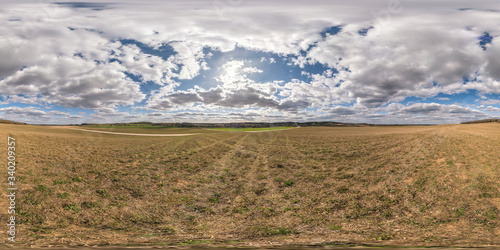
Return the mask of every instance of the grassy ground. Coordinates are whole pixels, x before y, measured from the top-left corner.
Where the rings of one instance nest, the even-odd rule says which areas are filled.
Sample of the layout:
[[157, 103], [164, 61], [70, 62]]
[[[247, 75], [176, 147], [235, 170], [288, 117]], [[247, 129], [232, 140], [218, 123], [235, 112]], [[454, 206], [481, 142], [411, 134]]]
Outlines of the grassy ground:
[[211, 128], [210, 130], [222, 131], [226, 131], [233, 132], [233, 131], [240, 132], [248, 132], [261, 131], [280, 130], [289, 129], [294, 127], [268, 127], [266, 128]]
[[[5, 140], [10, 132], [17, 140], [18, 169], [16, 173], [20, 190], [17, 199], [18, 245], [148, 244], [153, 245], [216, 245], [281, 244], [338, 243], [426, 246], [432, 245], [477, 246], [500, 244], [500, 152], [500, 123], [456, 125], [424, 127], [350, 127], [328, 128], [308, 127], [263, 133], [236, 133], [210, 132], [188, 137], [150, 137], [110, 135], [51, 127], [25, 126], [0, 124], [0, 139]], [[0, 221], [7, 221], [6, 181], [2, 181]], [[6, 167], [7, 145], [0, 147], [0, 163]]]

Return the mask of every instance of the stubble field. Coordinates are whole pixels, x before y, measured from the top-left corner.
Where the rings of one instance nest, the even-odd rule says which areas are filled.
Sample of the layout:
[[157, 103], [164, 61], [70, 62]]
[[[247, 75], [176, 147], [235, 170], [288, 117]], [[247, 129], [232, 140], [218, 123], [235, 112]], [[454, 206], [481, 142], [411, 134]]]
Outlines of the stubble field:
[[[0, 135], [5, 141], [10, 133], [16, 139], [18, 194], [16, 208], [18, 224], [17, 245], [45, 246], [50, 245], [208, 245], [224, 246], [334, 244], [340, 245], [359, 244], [409, 246], [483, 246], [500, 244], [500, 123], [485, 124], [399, 127], [310, 127], [257, 133], [178, 129], [178, 133], [200, 133], [184, 137], [149, 137], [103, 134], [60, 128], [0, 124]], [[0, 220], [7, 221], [6, 170], [3, 175]], [[1, 165], [6, 167], [7, 143], [0, 150]], [[149, 133], [135, 127], [133, 133]]]

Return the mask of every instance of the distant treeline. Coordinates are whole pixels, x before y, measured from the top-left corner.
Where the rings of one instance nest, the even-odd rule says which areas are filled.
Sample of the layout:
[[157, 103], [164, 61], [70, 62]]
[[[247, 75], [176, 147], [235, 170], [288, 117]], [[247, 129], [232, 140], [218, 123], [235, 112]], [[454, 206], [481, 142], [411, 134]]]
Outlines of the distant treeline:
[[481, 120], [471, 121], [466, 122], [462, 122], [462, 124], [468, 124], [483, 123], [496, 122], [500, 122], [500, 119], [485, 119]]
[[[378, 125], [363, 123], [352, 123], [330, 122], [278, 122], [274, 123], [256, 122], [218, 123], [163, 123], [141, 122], [135, 122], [133, 123], [121, 123], [101, 124], [98, 125], [116, 126], [128, 126], [132, 127], [145, 126], [171, 127], [188, 128], [225, 128], [255, 128], [278, 127], [295, 127], [302, 126], [300, 127], [318, 126], [341, 127], [355, 127], [378, 126], [412, 126], [408, 125], [386, 124]], [[82, 126], [89, 125], [97, 125], [99, 124], [93, 124], [83, 123]]]

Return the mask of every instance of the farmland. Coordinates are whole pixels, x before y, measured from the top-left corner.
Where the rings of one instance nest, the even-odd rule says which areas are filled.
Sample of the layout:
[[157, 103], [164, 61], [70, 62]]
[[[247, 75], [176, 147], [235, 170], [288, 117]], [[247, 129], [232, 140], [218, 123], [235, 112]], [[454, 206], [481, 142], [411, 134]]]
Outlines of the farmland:
[[263, 128], [213, 128], [209, 130], [220, 131], [239, 132], [255, 132], [264, 131], [277, 130], [281, 130], [290, 129], [294, 127], [265, 127]]
[[[140, 133], [197, 133], [187, 137], [149, 137], [103, 134], [58, 127], [0, 124], [0, 134], [3, 141], [10, 134], [17, 140], [18, 216], [18, 245], [195, 245], [238, 246], [281, 244], [293, 245], [316, 244], [357, 244], [411, 246], [482, 246], [500, 244], [500, 123], [495, 123], [454, 125], [393, 127], [305, 127], [256, 133], [217, 131], [194, 128], [84, 128], [105, 131]], [[6, 167], [7, 146], [0, 147], [1, 163]], [[2, 198], [0, 210], [7, 211], [7, 200]], [[2, 211], [0, 220], [7, 221], [7, 214]], [[4, 195], [7, 185], [5, 180], [2, 184]]]

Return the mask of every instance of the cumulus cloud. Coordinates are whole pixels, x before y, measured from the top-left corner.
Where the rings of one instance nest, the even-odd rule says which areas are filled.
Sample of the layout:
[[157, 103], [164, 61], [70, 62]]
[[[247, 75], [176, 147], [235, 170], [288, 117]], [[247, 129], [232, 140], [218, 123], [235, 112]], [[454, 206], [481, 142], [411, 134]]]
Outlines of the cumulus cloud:
[[0, 118], [5, 119], [16, 121], [20, 121], [33, 123], [38, 124], [54, 124], [62, 122], [68, 123], [72, 123], [81, 122], [83, 116], [77, 115], [71, 115], [70, 113], [53, 110], [48, 112], [36, 107], [29, 106], [27, 107], [14, 107], [0, 108]]
[[9, 116], [19, 116], [19, 118], [34, 117], [44, 118], [48, 118], [49, 117], [45, 111], [42, 111], [37, 109], [33, 107], [19, 108], [21, 107], [10, 107], [8, 108], [1, 108], [0, 110], [4, 115]]
[[389, 105], [386, 109], [391, 114], [400, 115], [404, 117], [410, 118], [414, 115], [418, 115], [427, 116], [433, 119], [428, 119], [430, 120], [439, 119], [444, 120], [465, 121], [470, 118], [477, 119], [487, 117], [487, 114], [482, 111], [468, 107], [464, 107], [456, 104], [448, 105], [441, 104], [435, 103], [416, 103], [409, 105], [405, 106], [401, 104], [393, 104]]
[[214, 89], [210, 89], [209, 91], [201, 92], [199, 94], [205, 104], [211, 104], [216, 103], [219, 101], [223, 98], [222, 93], [223, 93], [222, 89], [218, 88]]
[[487, 100], [481, 100], [479, 103], [483, 105], [491, 105], [500, 104], [500, 100], [498, 99], [491, 99]]
[[[409, 96], [430, 96], [440, 93], [454, 93], [466, 91], [469, 86], [463, 86], [462, 82], [464, 78], [474, 78], [475, 74], [484, 67], [488, 68], [489, 63], [485, 64], [489, 54], [495, 53], [494, 49], [484, 53], [478, 43], [477, 37], [485, 30], [480, 29], [472, 30], [466, 30], [467, 24], [480, 26], [484, 23], [490, 23], [498, 21], [499, 16], [485, 18], [477, 15], [463, 16], [456, 14], [442, 16], [428, 15], [398, 17], [392, 22], [381, 24], [376, 24], [364, 35], [359, 33], [359, 25], [346, 25], [340, 33], [326, 38], [309, 51], [308, 56], [322, 63], [337, 67], [340, 71], [336, 78], [342, 81], [339, 88], [345, 91], [361, 105], [368, 107], [375, 107], [380, 106], [390, 101], [397, 101]], [[490, 83], [491, 87], [484, 87], [480, 89], [486, 93], [499, 91], [495, 83]], [[458, 20], [459, 16], [463, 20], [458, 24], [447, 20]], [[499, 78], [485, 71], [484, 74]], [[491, 65], [499, 65], [496, 61]]]
[[115, 59], [120, 62], [121, 70], [132, 74], [138, 77], [143, 81], [151, 81], [161, 85], [172, 83], [172, 78], [180, 76], [176, 73], [179, 69], [178, 64], [174, 63], [174, 56], [169, 57], [165, 62], [161, 57], [143, 53], [137, 45], [122, 45], [122, 46], [114, 50], [110, 60]]
[[[126, 76], [123, 65], [116, 62], [105, 62], [116, 44], [101, 38], [89, 32], [73, 34], [71, 31], [58, 28], [54, 29], [40, 29], [37, 34], [30, 38], [30, 42], [20, 41], [21, 45], [8, 44], [14, 41], [6, 41], [0, 49], [4, 56], [0, 59], [4, 65], [10, 60], [10, 65], [16, 65], [5, 69], [18, 67], [16, 72], [5, 71], [1, 72], [0, 85], [3, 95], [9, 96], [24, 95], [34, 95], [38, 103], [56, 104], [61, 106], [87, 108], [96, 108], [105, 106], [132, 105], [146, 96], [140, 91], [139, 84]], [[60, 46], [48, 43], [51, 35], [59, 37], [72, 45], [64, 43]], [[97, 47], [102, 44], [102, 48], [94, 50], [86, 47], [90, 43]], [[16, 46], [19, 53], [11, 53], [9, 46]], [[77, 56], [80, 51], [86, 51]], [[91, 58], [85, 58], [93, 53]], [[80, 36], [85, 38], [80, 40]]]
[[338, 115], [352, 115], [356, 114], [356, 110], [352, 109], [353, 108], [343, 107], [336, 107], [331, 109], [330, 108], [329, 113], [330, 113]]
[[490, 112], [499, 113], [500, 113], [500, 108], [491, 106], [489, 106], [483, 107], [485, 106], [481, 107], [482, 110]]

